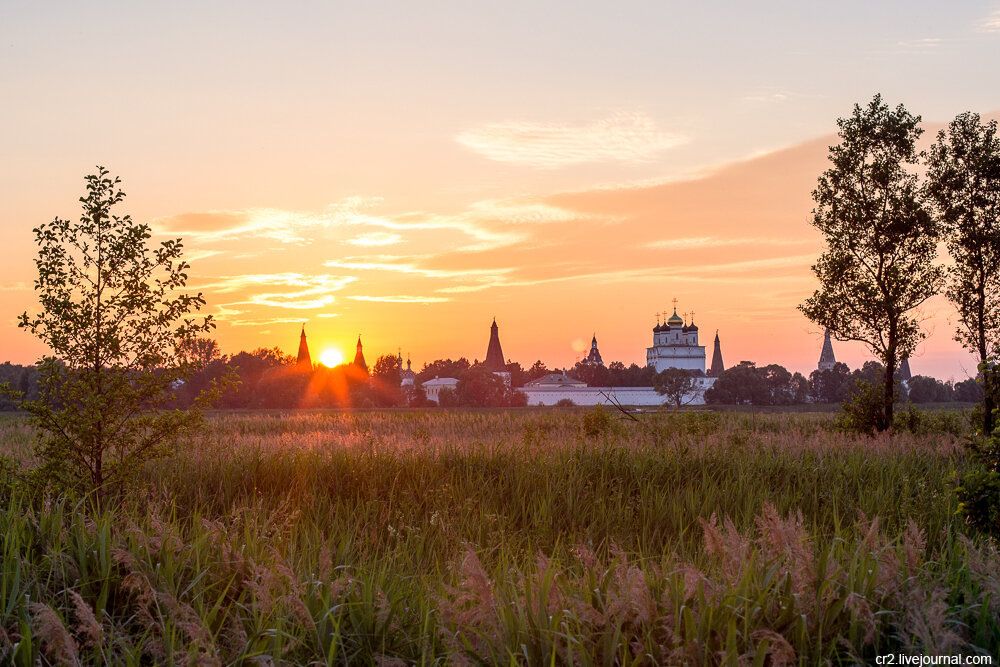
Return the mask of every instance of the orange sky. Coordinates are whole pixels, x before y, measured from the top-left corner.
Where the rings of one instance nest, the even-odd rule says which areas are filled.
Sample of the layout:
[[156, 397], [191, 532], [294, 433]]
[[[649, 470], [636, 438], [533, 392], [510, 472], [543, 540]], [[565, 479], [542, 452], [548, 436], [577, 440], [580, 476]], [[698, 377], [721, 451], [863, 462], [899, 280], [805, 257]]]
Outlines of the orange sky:
[[[315, 356], [330, 345], [350, 356], [360, 333], [369, 361], [401, 348], [418, 369], [433, 358], [484, 358], [491, 320], [496, 316], [506, 356], [527, 366], [539, 358], [551, 367], [572, 366], [596, 334], [604, 360], [643, 363], [657, 314], [678, 298], [678, 311], [693, 311], [708, 349], [718, 328], [727, 366], [748, 359], [809, 373], [817, 363], [823, 336], [795, 309], [815, 288], [809, 268], [823, 247], [809, 223], [813, 190], [839, 117], [877, 91], [927, 119], [925, 139], [966, 108], [996, 117], [1000, 96], [969, 63], [993, 63], [1000, 34], [1000, 4], [980, 1], [947, 10], [933, 3], [866, 5], [867, 26], [850, 22], [848, 8], [790, 5], [755, 9], [734, 2], [724, 10], [627, 2], [618, 7], [512, 2], [501, 9], [430, 2], [417, 13], [404, 4], [381, 2], [350, 9], [308, 3], [280, 9], [261, 3], [180, 4], [88, 9], [66, 4], [58, 14], [19, 4], [0, 28], [0, 77], [9, 101], [0, 107], [0, 201], [0, 319], [0, 358], [28, 364], [44, 350], [15, 325], [17, 314], [34, 307], [32, 227], [55, 216], [77, 216], [84, 175], [101, 163], [123, 179], [126, 211], [162, 236], [182, 236], [192, 265], [190, 286], [205, 291], [224, 352], [274, 345], [294, 354], [303, 321]], [[952, 340], [953, 310], [937, 298], [923, 308], [929, 337], [911, 361], [912, 372], [961, 380], [975, 369], [970, 357]], [[838, 357], [854, 368], [870, 357], [859, 345], [834, 344]]]

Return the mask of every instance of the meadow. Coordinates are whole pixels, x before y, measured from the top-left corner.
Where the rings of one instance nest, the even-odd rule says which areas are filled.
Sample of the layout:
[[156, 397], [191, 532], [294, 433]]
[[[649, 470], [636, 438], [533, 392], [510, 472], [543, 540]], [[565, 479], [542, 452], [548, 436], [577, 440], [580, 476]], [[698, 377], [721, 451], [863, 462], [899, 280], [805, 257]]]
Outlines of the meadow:
[[656, 413], [625, 420], [611, 410], [503, 410], [216, 413], [170, 457], [146, 466], [133, 492], [95, 516], [78, 499], [32, 495], [14, 479], [32, 466], [31, 431], [22, 417], [0, 417], [0, 452], [14, 462], [0, 469], [0, 662], [13, 664], [372, 665], [434, 664], [613, 665], [680, 664], [711, 665], [857, 664], [888, 653], [993, 655], [1000, 650], [1000, 556], [995, 543], [969, 534], [955, 514], [952, 475], [965, 466], [963, 412], [915, 417], [910, 431], [871, 437], [837, 433], [831, 413], [760, 414], [705, 412]]

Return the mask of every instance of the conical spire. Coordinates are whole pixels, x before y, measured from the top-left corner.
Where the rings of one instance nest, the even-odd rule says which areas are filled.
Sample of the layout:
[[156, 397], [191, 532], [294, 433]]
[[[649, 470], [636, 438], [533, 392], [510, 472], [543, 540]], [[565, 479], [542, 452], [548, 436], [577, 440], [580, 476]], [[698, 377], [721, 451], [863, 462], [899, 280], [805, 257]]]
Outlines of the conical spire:
[[910, 367], [908, 362], [908, 358], [904, 358], [900, 364], [898, 372], [898, 376], [900, 381], [904, 382], [908, 382], [912, 379]]
[[506, 372], [506, 367], [498, 333], [498, 327], [494, 318], [491, 328], [491, 334], [486, 357], [484, 364], [487, 369], [493, 372]]
[[719, 377], [725, 369], [721, 351], [721, 346], [719, 336], [717, 331], [715, 336], [712, 363], [708, 375], [712, 377]]
[[356, 355], [354, 359], [354, 365], [362, 369], [367, 373], [368, 369], [363, 353], [363, 349], [360, 334], [359, 336], [356, 348]]
[[302, 369], [311, 370], [312, 366], [311, 358], [307, 343], [306, 336], [303, 323], [300, 337], [300, 341], [297, 358], [297, 366]]
[[830, 330], [826, 328], [824, 342], [818, 366], [818, 370], [832, 370], [836, 362], [836, 360], [832, 346]]

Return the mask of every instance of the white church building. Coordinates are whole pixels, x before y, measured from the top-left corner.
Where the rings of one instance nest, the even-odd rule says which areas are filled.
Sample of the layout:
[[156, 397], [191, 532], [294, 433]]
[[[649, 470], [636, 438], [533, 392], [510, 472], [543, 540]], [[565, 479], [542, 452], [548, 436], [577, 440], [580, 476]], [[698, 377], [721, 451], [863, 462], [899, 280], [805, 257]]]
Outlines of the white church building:
[[[671, 367], [691, 371], [695, 378], [695, 388], [682, 400], [685, 405], [704, 405], [704, 392], [714, 384], [716, 378], [707, 376], [705, 347], [698, 344], [698, 328], [693, 322], [689, 325], [676, 313], [676, 301], [672, 316], [660, 324], [659, 319], [653, 330], [653, 345], [647, 349], [647, 366], [652, 366], [658, 373]], [[528, 406], [552, 406], [565, 399], [572, 401], [574, 405], [585, 406], [617, 403], [632, 406], [661, 406], [668, 400], [651, 387], [590, 387], [564, 373], [554, 373], [527, 384], [519, 390], [526, 394]], [[713, 370], [722, 367], [721, 351], [717, 335], [715, 353], [718, 362], [713, 364]], [[592, 345], [591, 357], [601, 358], [596, 351], [596, 335]]]
[[706, 370], [706, 356], [705, 347], [698, 344], [698, 328], [693, 321], [689, 325], [677, 314], [675, 305], [674, 312], [662, 325], [658, 323], [653, 330], [653, 346], [647, 349], [647, 365], [653, 367], [659, 372], [669, 368], [689, 370], [704, 375]]

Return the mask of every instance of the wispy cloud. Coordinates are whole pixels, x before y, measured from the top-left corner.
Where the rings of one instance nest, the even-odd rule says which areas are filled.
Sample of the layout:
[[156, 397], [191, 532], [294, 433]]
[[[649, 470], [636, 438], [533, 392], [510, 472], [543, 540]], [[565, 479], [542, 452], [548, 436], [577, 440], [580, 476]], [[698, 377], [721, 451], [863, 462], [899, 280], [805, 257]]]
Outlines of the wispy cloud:
[[644, 247], [656, 249], [677, 249], [681, 250], [714, 247], [721, 247], [739, 245], [757, 245], [778, 246], [799, 245], [808, 243], [810, 241], [789, 239], [755, 238], [725, 238], [706, 236], [704, 237], [693, 237], [659, 240], [646, 243]]
[[[444, 279], [455, 278], [466, 278], [478, 276], [493, 277], [511, 272], [514, 268], [468, 269], [437, 269], [423, 266], [409, 258], [400, 258], [392, 256], [377, 256], [370, 258], [347, 258], [343, 260], [329, 260], [323, 264], [328, 267], [356, 271], [380, 271], [419, 275], [423, 277]], [[408, 261], [396, 261], [396, 259], [404, 259]]]
[[980, 21], [978, 27], [981, 32], [994, 33], [1000, 33], [1000, 7], [993, 9], [991, 14]]
[[267, 318], [263, 319], [244, 319], [234, 320], [230, 323], [234, 326], [267, 326], [275, 324], [299, 323], [307, 321], [304, 318]]
[[684, 135], [660, 129], [652, 118], [642, 113], [622, 113], [581, 126], [520, 122], [506, 122], [489, 124], [462, 132], [455, 138], [459, 143], [483, 156], [496, 161], [521, 164], [541, 168], [553, 168], [589, 162], [622, 161], [639, 162], [651, 160], [655, 154], [682, 144], [689, 140]]
[[935, 53], [944, 42], [942, 38], [924, 38], [920, 39], [897, 41], [884, 51], [894, 54], [906, 54], [917, 55]]
[[351, 296], [345, 297], [351, 300], [370, 302], [401, 303], [420, 303], [424, 304], [446, 302], [452, 299], [445, 297], [423, 296], [400, 295], [388, 296], [359, 296]]
[[397, 244], [402, 242], [403, 238], [400, 234], [384, 232], [372, 232], [357, 236], [346, 241], [349, 244], [360, 246], [383, 246]]
[[336, 291], [355, 281], [355, 277], [329, 274], [307, 275], [300, 273], [276, 273], [272, 274], [254, 274], [221, 278], [210, 278], [206, 281], [195, 285], [198, 289], [211, 290], [217, 293], [228, 293], [259, 286], [279, 286], [302, 287], [320, 291]]
[[[298, 273], [282, 273], [280, 274], [260, 274], [230, 277], [207, 282], [200, 284], [197, 288], [219, 294], [244, 292], [246, 296], [244, 300], [223, 304], [222, 309], [230, 309], [216, 316], [220, 319], [231, 319], [242, 312], [231, 308], [235, 306], [263, 306], [296, 310], [308, 310], [326, 307], [335, 301], [335, 296], [331, 292], [339, 291], [357, 279], [351, 276], [337, 276], [326, 274], [308, 276]], [[260, 293], [248, 293], [260, 287], [269, 287], [268, 291]], [[292, 289], [279, 290], [275, 287], [284, 287]]]

